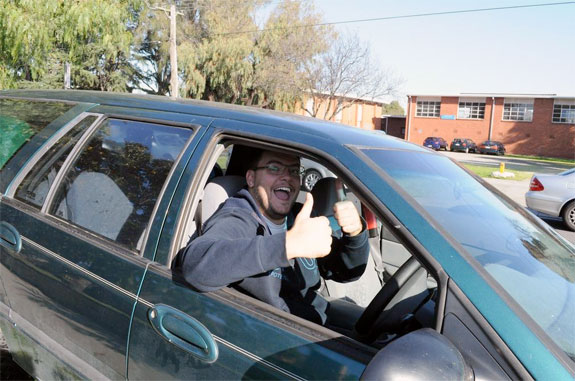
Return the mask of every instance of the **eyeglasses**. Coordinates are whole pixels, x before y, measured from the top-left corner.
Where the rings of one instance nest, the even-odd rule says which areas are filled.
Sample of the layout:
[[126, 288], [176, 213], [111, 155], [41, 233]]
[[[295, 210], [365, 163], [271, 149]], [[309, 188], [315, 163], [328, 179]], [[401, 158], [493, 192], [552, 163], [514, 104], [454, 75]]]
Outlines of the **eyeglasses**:
[[303, 175], [304, 171], [303, 167], [299, 166], [287, 166], [280, 164], [268, 164], [268, 165], [252, 168], [255, 170], [265, 169], [269, 175], [279, 176], [285, 174], [286, 170], [290, 177], [299, 178]]

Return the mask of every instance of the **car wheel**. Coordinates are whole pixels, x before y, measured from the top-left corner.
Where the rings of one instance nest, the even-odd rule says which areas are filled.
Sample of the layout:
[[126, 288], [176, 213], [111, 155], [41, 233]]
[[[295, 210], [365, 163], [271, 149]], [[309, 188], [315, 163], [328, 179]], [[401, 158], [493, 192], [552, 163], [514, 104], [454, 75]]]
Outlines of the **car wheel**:
[[575, 231], [575, 201], [571, 201], [571, 202], [567, 204], [563, 210], [562, 217], [564, 222], [570, 230]]
[[322, 176], [318, 171], [311, 169], [307, 171], [306, 172], [304, 176], [302, 185], [304, 190], [309, 192], [322, 177]]

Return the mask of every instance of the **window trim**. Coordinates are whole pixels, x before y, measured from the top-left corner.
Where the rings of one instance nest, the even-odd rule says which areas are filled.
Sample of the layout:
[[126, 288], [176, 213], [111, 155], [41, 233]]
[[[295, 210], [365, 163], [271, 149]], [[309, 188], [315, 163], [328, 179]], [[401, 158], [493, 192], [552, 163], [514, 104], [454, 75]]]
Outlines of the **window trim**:
[[[61, 128], [44, 143], [42, 147], [38, 149], [14, 178], [9, 185], [5, 193], [6, 197], [14, 198], [17, 190], [23, 180], [43, 156], [53, 145], [71, 130], [79, 123], [86, 118], [90, 116], [95, 116], [96, 120], [88, 127], [78, 142], [79, 142], [87, 131], [93, 128], [102, 119], [103, 115], [101, 114], [89, 112], [82, 112]], [[71, 156], [76, 148], [76, 147], [75, 147], [69, 152]], [[44, 204], [49, 200], [46, 197]], [[58, 177], [56, 177], [54, 182], [55, 183]], [[62, 164], [65, 165], [67, 160]]]
[[[422, 100], [417, 99], [416, 104], [415, 117], [420, 118], [440, 118], [441, 114], [441, 100], [422, 99]], [[429, 108], [433, 103], [433, 113], [434, 114], [430, 115]], [[425, 103], [427, 107], [425, 111], [420, 108], [423, 108], [423, 103]], [[436, 114], [436, 108], [438, 109]], [[420, 105], [421, 102], [421, 107]]]
[[[575, 124], [575, 100], [573, 101], [565, 101], [559, 102], [555, 101], [553, 105], [553, 109], [551, 117], [551, 123], [556, 124]], [[555, 120], [556, 119], [555, 117], [556, 107], [559, 107], [559, 111], [561, 112], [563, 106], [566, 106], [568, 110], [573, 110], [573, 120], [571, 121], [568, 120], [564, 122]], [[562, 119], [560, 115], [558, 119]]]
[[[168, 123], [160, 120], [141, 118], [134, 118], [113, 114], [91, 114], [100, 116], [82, 135], [75, 146], [71, 151], [54, 180], [54, 181], [47, 195], [41, 210], [41, 214], [60, 223], [64, 223], [68, 229], [74, 229], [79, 232], [83, 232], [82, 236], [97, 237], [99, 241], [121, 249], [139, 257], [143, 257], [146, 250], [146, 245], [149, 238], [150, 230], [152, 224], [158, 211], [159, 205], [164, 195], [169, 180], [173, 175], [179, 162], [193, 140], [201, 126], [192, 124]], [[72, 223], [69, 221], [49, 213], [49, 209], [53, 202], [56, 192], [64, 177], [68, 172], [71, 165], [81, 153], [84, 147], [95, 132], [101, 125], [110, 119], [123, 121], [156, 124], [169, 127], [182, 128], [187, 128], [191, 130], [190, 136], [172, 165], [162, 186], [146, 227], [143, 232], [141, 238], [141, 247], [134, 249], [129, 248], [105, 237], [98, 233]], [[48, 145], [47, 146], [51, 147], [55, 141]], [[37, 163], [38, 159], [33, 162]]]
[[[534, 115], [535, 108], [534, 107], [534, 99], [532, 98], [519, 99], [515, 98], [504, 98], [501, 120], [503, 122], [515, 122], [532, 123]], [[511, 107], [514, 107], [510, 105], [516, 105], [520, 107], [524, 107], [526, 112], [530, 110], [526, 107], [531, 105], [530, 119], [515, 119], [507, 118], [506, 120], [505, 113], [507, 104]], [[511, 115], [511, 108], [509, 112]]]
[[[457, 119], [466, 120], [485, 120], [485, 112], [486, 104], [485, 100], [476, 100], [460, 98], [458, 104]], [[469, 116], [467, 117], [459, 116], [462, 109], [462, 103], [466, 107], [470, 108]], [[473, 115], [477, 114], [477, 116]]]

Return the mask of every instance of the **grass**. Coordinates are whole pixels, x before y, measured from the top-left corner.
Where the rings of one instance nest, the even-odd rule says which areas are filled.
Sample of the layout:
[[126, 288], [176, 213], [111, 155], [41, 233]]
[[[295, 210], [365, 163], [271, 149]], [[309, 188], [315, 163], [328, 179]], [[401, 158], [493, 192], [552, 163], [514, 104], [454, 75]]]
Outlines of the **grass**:
[[[467, 164], [462, 164], [469, 170], [481, 177], [493, 177], [490, 173], [500, 170], [496, 167], [483, 166]], [[521, 181], [526, 179], [530, 179], [534, 172], [519, 171], [507, 169], [504, 171], [514, 173], [515, 177], [505, 178], [500, 178], [503, 179], [517, 181]]]
[[535, 156], [519, 155], [511, 154], [507, 154], [506, 157], [518, 158], [535, 160], [539, 161], [552, 162], [568, 164], [574, 165], [575, 167], [575, 159], [570, 159], [554, 158]]

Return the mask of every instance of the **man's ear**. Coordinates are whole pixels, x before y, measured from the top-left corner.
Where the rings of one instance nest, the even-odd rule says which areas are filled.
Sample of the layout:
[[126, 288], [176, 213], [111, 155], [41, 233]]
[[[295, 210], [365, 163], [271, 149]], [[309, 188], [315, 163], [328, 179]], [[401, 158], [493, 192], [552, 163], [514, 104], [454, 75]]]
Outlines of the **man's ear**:
[[255, 171], [250, 169], [250, 170], [247, 171], [245, 176], [246, 178], [246, 182], [249, 188], [253, 188], [255, 185]]

